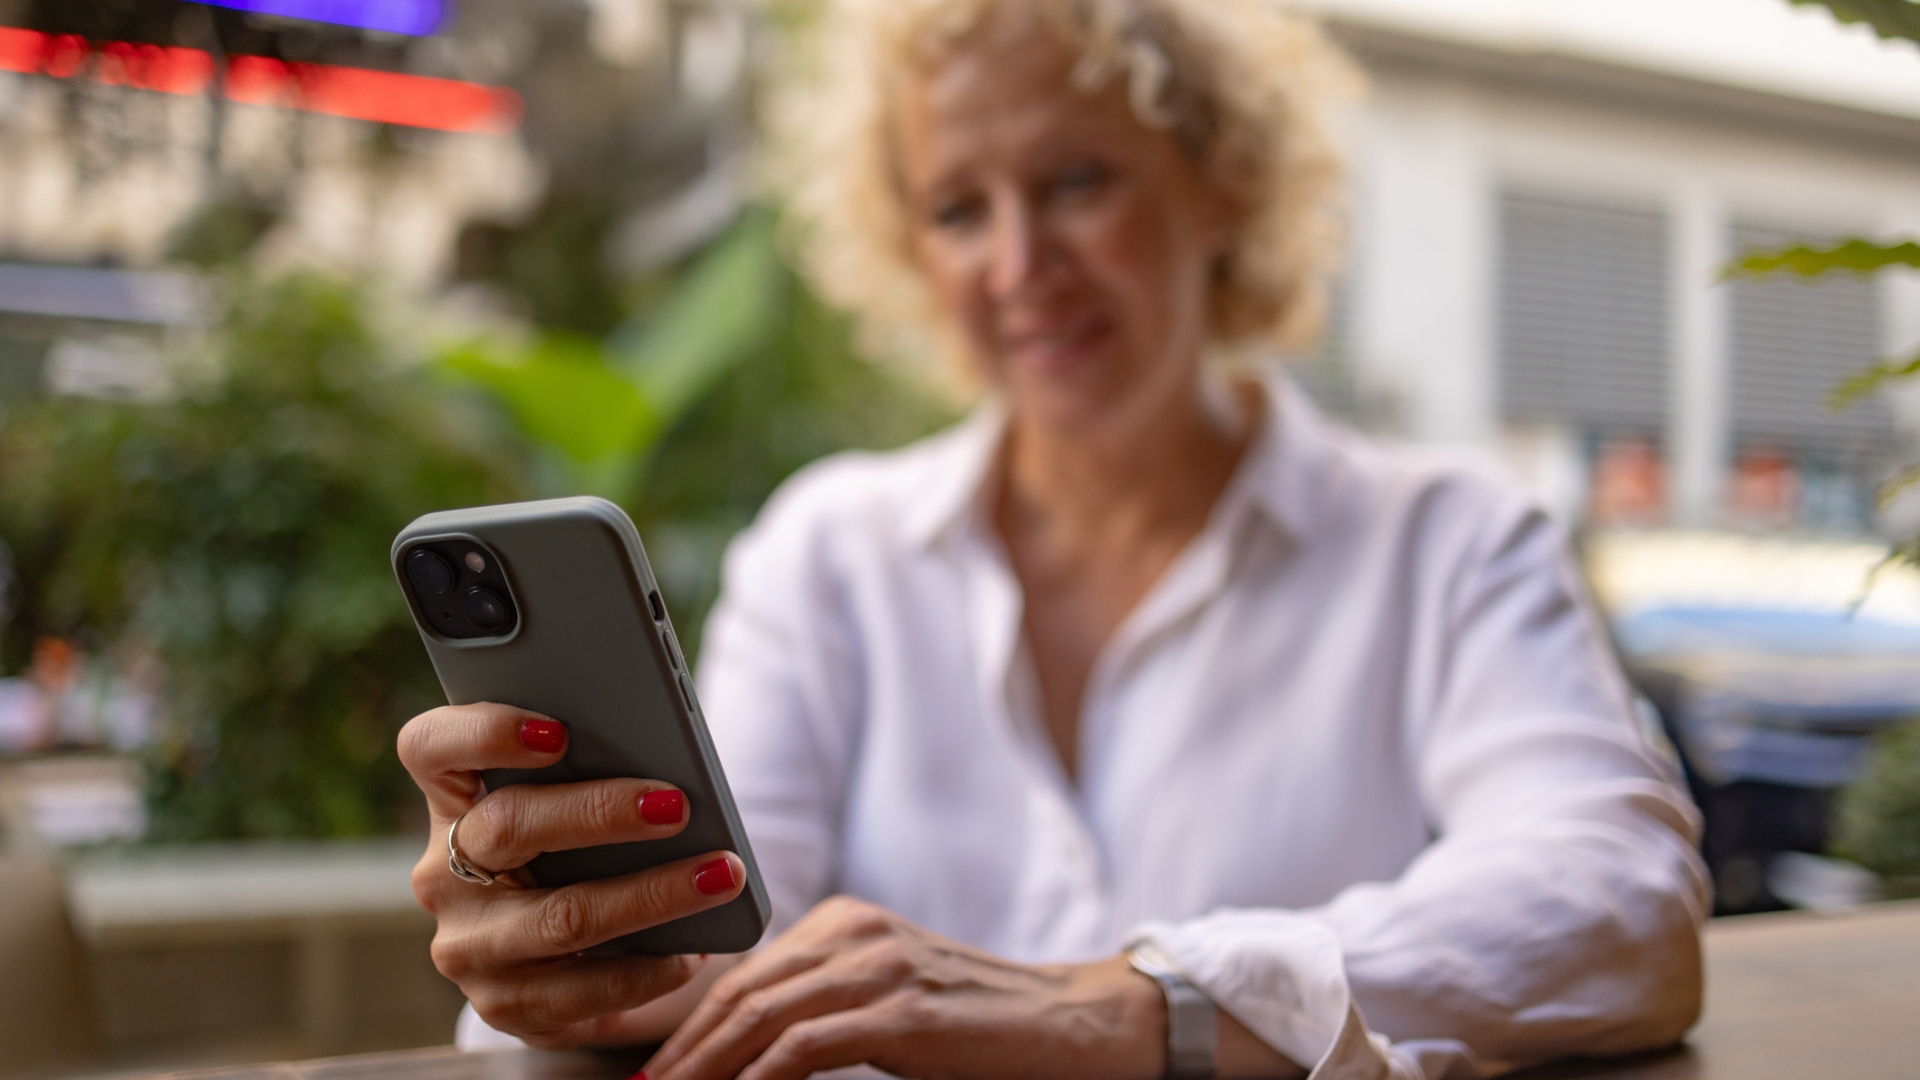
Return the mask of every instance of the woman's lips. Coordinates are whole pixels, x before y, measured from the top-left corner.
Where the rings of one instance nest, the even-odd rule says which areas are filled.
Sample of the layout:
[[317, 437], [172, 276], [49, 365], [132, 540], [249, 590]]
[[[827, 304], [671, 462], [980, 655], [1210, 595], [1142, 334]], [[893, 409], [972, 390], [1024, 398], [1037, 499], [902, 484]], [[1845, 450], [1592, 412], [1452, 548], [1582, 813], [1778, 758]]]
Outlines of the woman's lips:
[[1111, 327], [1111, 321], [1103, 315], [1094, 314], [1067, 322], [1057, 323], [1040, 330], [1030, 330], [1009, 334], [1005, 337], [1007, 352], [1011, 359], [1047, 370], [1058, 370], [1076, 365], [1087, 358]]

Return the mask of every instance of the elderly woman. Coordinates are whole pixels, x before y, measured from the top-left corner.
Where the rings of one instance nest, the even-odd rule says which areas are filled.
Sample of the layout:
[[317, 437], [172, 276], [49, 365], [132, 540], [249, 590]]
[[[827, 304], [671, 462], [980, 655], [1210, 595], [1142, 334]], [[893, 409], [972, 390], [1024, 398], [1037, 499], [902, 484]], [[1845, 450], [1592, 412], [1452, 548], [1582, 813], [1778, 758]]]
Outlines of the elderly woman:
[[[774, 901], [774, 935], [745, 959], [578, 956], [593, 943], [732, 899], [742, 874], [727, 854], [552, 892], [455, 881], [439, 848], [421, 861], [415, 887], [442, 923], [434, 955], [491, 1027], [545, 1046], [666, 1041], [650, 1078], [788, 1077], [864, 1063], [905, 1076], [1471, 1076], [1565, 1055], [1623, 1052], [1675, 1041], [1698, 1014], [1705, 883], [1693, 850], [1695, 815], [1648, 744], [1554, 526], [1523, 497], [1472, 464], [1378, 446], [1324, 421], [1281, 375], [1251, 376], [1214, 358], [1311, 331], [1335, 231], [1338, 172], [1317, 111], [1344, 69], [1312, 28], [1255, 0], [876, 0], [837, 9], [800, 212], [819, 286], [863, 316], [873, 341], [929, 343], [961, 357], [987, 401], [959, 428], [896, 453], [840, 455], [790, 480], [731, 551], [699, 675], [712, 727]], [[564, 746], [564, 726], [502, 706], [434, 710], [409, 725], [402, 748], [442, 827], [470, 808], [460, 839], [470, 862], [504, 872], [542, 851], [666, 835], [702, 811], [642, 780], [480, 794], [474, 769], [550, 763]]]

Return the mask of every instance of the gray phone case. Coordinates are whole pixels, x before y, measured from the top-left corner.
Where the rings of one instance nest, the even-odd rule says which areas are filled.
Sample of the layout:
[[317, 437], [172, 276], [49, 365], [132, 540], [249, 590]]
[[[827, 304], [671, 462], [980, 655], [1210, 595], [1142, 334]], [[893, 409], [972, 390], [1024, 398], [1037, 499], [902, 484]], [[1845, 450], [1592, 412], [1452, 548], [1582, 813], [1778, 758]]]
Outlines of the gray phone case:
[[[418, 518], [396, 537], [391, 552], [394, 568], [450, 704], [500, 702], [543, 713], [567, 723], [570, 742], [563, 761], [543, 770], [490, 770], [482, 774], [489, 790], [516, 783], [556, 783], [620, 777], [654, 778], [679, 786], [689, 800], [689, 824], [674, 838], [541, 854], [527, 866], [543, 888], [620, 875], [715, 850], [731, 850], [745, 863], [748, 883], [739, 898], [717, 908], [617, 939], [592, 951], [654, 954], [741, 953], [758, 943], [769, 916], [769, 901], [638, 536], [627, 514], [605, 499], [578, 497], [432, 513]], [[451, 539], [476, 542], [492, 550], [518, 612], [518, 624], [503, 637], [461, 640], [444, 636], [429, 624], [403, 571], [402, 558], [420, 543]]]

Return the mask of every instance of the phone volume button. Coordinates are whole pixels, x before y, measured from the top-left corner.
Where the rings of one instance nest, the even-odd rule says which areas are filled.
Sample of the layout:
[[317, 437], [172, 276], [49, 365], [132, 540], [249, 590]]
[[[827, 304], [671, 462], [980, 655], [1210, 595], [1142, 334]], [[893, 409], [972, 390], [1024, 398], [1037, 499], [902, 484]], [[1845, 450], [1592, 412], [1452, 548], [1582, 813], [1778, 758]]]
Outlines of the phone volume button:
[[689, 712], [694, 711], [694, 696], [690, 678], [683, 672], [678, 675], [677, 682], [681, 697]]

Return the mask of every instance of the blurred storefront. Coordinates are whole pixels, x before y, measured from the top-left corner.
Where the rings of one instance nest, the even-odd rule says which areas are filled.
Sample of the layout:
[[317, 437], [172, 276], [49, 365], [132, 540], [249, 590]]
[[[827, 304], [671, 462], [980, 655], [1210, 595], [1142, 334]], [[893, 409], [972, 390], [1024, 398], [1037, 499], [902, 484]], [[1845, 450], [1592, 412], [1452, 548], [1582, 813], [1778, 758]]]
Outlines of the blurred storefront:
[[1869, 398], [1833, 413], [1826, 397], [1842, 378], [1920, 339], [1920, 285], [1903, 278], [1721, 279], [1724, 265], [1754, 246], [1904, 232], [1920, 224], [1920, 64], [1905, 45], [1880, 42], [1864, 27], [1840, 28], [1826, 12], [1763, 0], [1513, 4], [1490, 0], [1310, 0], [1367, 67], [1373, 92], [1353, 119], [1357, 240], [1339, 331], [1341, 354], [1369, 419], [1414, 437], [1500, 451], [1566, 519], [1603, 525], [1718, 524], [1862, 533], [1874, 523], [1874, 491], [1920, 430], [1914, 399]]

